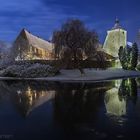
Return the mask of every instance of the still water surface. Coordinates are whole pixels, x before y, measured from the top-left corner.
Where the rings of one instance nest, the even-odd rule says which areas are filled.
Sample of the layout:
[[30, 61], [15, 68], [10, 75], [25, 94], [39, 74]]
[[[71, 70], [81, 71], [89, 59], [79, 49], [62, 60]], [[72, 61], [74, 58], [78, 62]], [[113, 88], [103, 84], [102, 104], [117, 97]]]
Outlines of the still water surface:
[[21, 82], [1, 81], [0, 84], [0, 139], [20, 139], [18, 140], [27, 139], [34, 139], [63, 140], [82, 140], [105, 139], [133, 139], [140, 136], [140, 86], [139, 79], [128, 79], [124, 80], [116, 80], [107, 82], [99, 83], [69, 83], [27, 82], [28, 81]]

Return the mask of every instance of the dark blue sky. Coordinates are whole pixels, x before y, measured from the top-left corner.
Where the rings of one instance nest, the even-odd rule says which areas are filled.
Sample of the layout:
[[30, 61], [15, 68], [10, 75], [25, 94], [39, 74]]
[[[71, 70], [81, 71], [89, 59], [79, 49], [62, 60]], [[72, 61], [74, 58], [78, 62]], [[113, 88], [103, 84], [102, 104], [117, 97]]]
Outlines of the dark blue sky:
[[51, 38], [53, 30], [59, 28], [61, 24], [65, 22], [69, 18], [78, 18], [85, 22], [85, 23], [89, 28], [94, 29], [98, 32], [101, 42], [103, 42], [105, 38], [106, 32], [109, 29], [114, 25], [114, 21], [117, 15], [120, 20], [121, 24], [128, 32], [128, 41], [134, 41], [138, 30], [140, 27], [140, 0], [0, 0], [0, 40], [12, 42], [16, 37], [22, 28], [27, 28], [30, 32], [43, 38], [47, 39]]

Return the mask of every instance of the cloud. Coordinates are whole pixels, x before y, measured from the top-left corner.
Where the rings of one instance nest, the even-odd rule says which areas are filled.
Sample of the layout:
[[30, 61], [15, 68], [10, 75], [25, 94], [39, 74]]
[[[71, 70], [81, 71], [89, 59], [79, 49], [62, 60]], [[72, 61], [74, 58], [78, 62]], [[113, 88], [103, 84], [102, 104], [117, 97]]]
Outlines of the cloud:
[[52, 34], [53, 30], [54, 30], [60, 26], [67, 18], [71, 17], [75, 18], [79, 18], [85, 20], [89, 17], [85, 15], [82, 15], [72, 14], [67, 13], [68, 6], [61, 6], [58, 4], [57, 6], [55, 3], [55, 7], [48, 4], [48, 5], [43, 3], [42, 0], [11, 0], [5, 0], [7, 1], [1, 3], [0, 8], [0, 29], [2, 29], [0, 33], [0, 41], [1, 39], [4, 40], [12, 41], [15, 39], [19, 32], [23, 27], [28, 29], [32, 32], [35, 33], [44, 38], [49, 38]]
[[[43, 38], [47, 39], [51, 37], [53, 31], [61, 26], [61, 24], [69, 18], [78, 18], [85, 22], [88, 27], [97, 31], [101, 37], [103, 41], [105, 37], [106, 31], [112, 27], [114, 23], [114, 19], [117, 15], [121, 19], [122, 23], [126, 28], [131, 29], [131, 32], [134, 36], [134, 25], [138, 24], [135, 28], [135, 32], [137, 27], [138, 29], [138, 25], [140, 17], [135, 13], [139, 13], [138, 0], [134, 0], [135, 2], [131, 0], [126, 4], [126, 0], [120, 0], [116, 3], [111, 0], [100, 0], [96, 1], [90, 0], [67, 0], [69, 1], [63, 0], [4, 0], [6, 1], [0, 0], [1, 5], [0, 6], [0, 40], [14, 41], [14, 40], [22, 28], [27, 28], [31, 32]], [[133, 7], [131, 6], [133, 2]], [[121, 1], [121, 6], [120, 4]]]

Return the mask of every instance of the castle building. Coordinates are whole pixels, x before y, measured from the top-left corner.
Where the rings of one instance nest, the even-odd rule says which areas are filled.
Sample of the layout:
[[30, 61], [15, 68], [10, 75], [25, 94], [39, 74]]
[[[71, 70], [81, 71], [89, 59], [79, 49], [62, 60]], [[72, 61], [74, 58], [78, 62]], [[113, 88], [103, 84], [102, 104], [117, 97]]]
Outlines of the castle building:
[[17, 60], [41, 60], [39, 59], [44, 60], [52, 60], [54, 56], [53, 54], [54, 46], [52, 43], [42, 39], [41, 38], [34, 35], [27, 31], [28, 30], [23, 29], [18, 36], [14, 42], [13, 49], [13, 53], [16, 61]]
[[126, 47], [127, 43], [127, 31], [125, 30], [121, 27], [118, 19], [116, 19], [114, 27], [110, 30], [107, 31], [107, 35], [104, 43], [103, 48], [107, 54], [108, 53], [110, 55], [111, 55], [116, 58], [118, 58], [118, 53], [120, 46]]

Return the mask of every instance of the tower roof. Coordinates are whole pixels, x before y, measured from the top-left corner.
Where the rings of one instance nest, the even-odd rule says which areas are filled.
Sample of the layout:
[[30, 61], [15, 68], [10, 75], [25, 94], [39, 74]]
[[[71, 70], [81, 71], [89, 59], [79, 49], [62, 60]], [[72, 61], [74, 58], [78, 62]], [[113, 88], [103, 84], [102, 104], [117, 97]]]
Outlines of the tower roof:
[[123, 27], [120, 26], [120, 22], [118, 18], [116, 18], [114, 26], [112, 29], [119, 29]]

